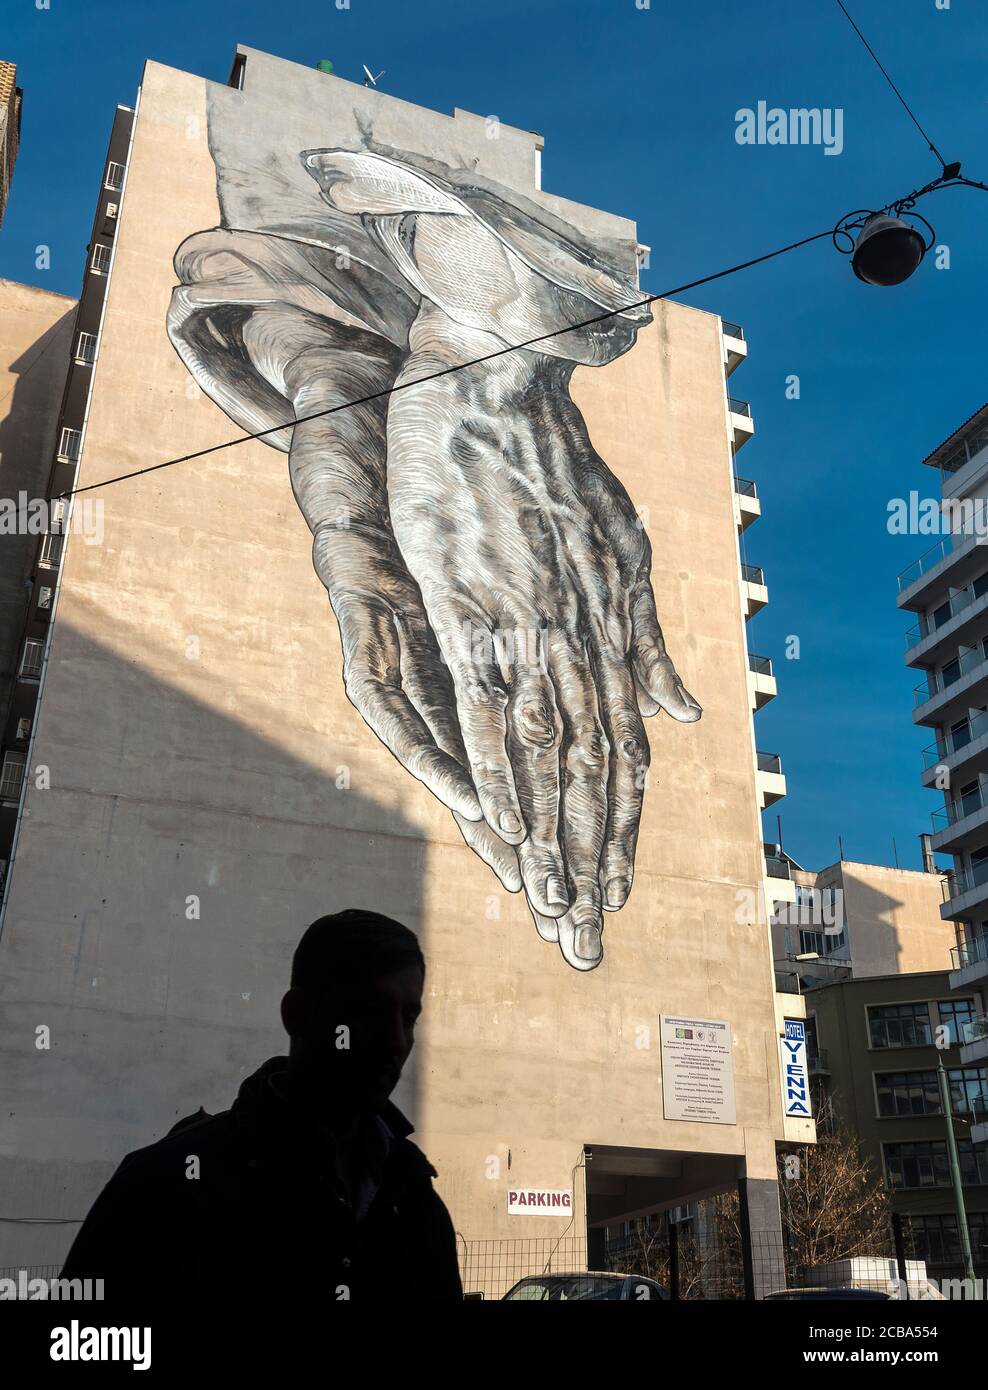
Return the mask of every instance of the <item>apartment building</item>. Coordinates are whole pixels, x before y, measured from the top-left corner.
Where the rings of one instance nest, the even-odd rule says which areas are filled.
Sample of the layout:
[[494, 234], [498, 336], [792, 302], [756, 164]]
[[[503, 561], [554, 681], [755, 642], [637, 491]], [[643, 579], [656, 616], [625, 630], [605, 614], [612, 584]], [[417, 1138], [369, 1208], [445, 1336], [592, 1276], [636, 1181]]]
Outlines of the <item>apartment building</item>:
[[7, 204], [13, 171], [19, 147], [21, 126], [22, 90], [16, 83], [16, 64], [6, 60], [0, 60], [0, 225], [2, 223]]
[[940, 915], [946, 878], [932, 866], [923, 872], [842, 860], [819, 871], [804, 870], [788, 859], [785, 871], [795, 890], [795, 901], [778, 904], [772, 923], [773, 952], [778, 986], [797, 992], [842, 979], [949, 969], [955, 933]]
[[[748, 349], [740, 327], [667, 301], [629, 318], [622, 307], [640, 298], [635, 224], [541, 189], [541, 137], [457, 110], [448, 117], [318, 71], [239, 47], [229, 81], [214, 81], [148, 62], [135, 109], [117, 108], [99, 196], [51, 475], [51, 494], [82, 488], [59, 533], [40, 542], [34, 588], [55, 594], [54, 620], [29, 614], [41, 659], [13, 827], [0, 947], [0, 1036], [8, 1126], [0, 1179], [13, 1208], [30, 1208], [38, 1224], [0, 1228], [0, 1265], [57, 1261], [113, 1165], [191, 1110], [225, 1108], [243, 1077], [284, 1045], [277, 1013], [295, 941], [314, 916], [360, 904], [405, 920], [421, 935], [429, 990], [414, 1056], [394, 1100], [412, 1119], [458, 1230], [466, 1287], [491, 1295], [516, 1275], [598, 1255], [607, 1225], [737, 1189], [751, 1234], [780, 1249], [776, 1144], [813, 1141], [812, 1120], [784, 1114], [778, 1039], [804, 1005], [775, 994], [765, 904], [793, 893], [764, 856], [759, 811], [785, 789], [779, 759], [759, 753], [752, 715], [776, 694], [771, 660], [748, 652], [744, 623], [768, 599], [763, 577], [738, 546], [760, 509], [756, 485], [737, 475], [735, 457], [753, 434], [752, 410], [727, 390]], [[605, 470], [608, 525], [619, 515], [651, 539], [651, 586], [678, 689], [642, 703], [651, 751], [631, 895], [611, 901], [603, 926], [530, 912], [512, 849], [448, 810], [374, 728], [353, 669], [373, 632], [336, 586], [332, 560], [346, 548], [350, 520], [317, 518], [294, 483], [293, 332], [313, 333], [317, 353], [345, 346], [342, 363], [388, 362], [391, 382], [412, 351], [417, 314], [440, 314], [488, 345], [585, 320], [594, 306], [615, 323], [589, 342], [566, 341], [524, 369], [557, 381], [542, 420], [560, 408]], [[441, 527], [420, 544], [427, 516], [387, 544], [390, 568], [443, 562], [474, 499], [441, 492]], [[356, 452], [399, 487], [408, 443], [387, 417]], [[71, 523], [86, 497], [104, 501], [102, 537], [90, 545]], [[497, 428], [530, 428], [510, 404], [475, 437], [497, 445]], [[749, 1279], [755, 1293], [780, 1285], [781, 1261], [766, 1262]], [[29, 1045], [40, 1011], [58, 1044], [44, 1056]], [[531, 439], [531, 458], [549, 457], [553, 429]], [[324, 387], [356, 399], [368, 391], [330, 376]], [[459, 579], [482, 545], [449, 562]], [[438, 416], [426, 441], [440, 461]], [[328, 457], [348, 441], [325, 436]]]
[[974, 1262], [980, 1278], [988, 1274], [988, 1149], [977, 1133], [988, 1089], [988, 1063], [974, 1058], [968, 1040], [985, 1019], [984, 993], [978, 986], [955, 991], [949, 969], [849, 979], [817, 987], [804, 996], [807, 1014], [808, 1060], [818, 1122], [825, 1137], [833, 1113], [856, 1139], [890, 1192], [892, 1209], [902, 1217], [911, 1257], [925, 1260], [934, 1279], [964, 1276], [937, 1073], [940, 1055], [946, 1068]]
[[[988, 975], [988, 551], [983, 544], [988, 494], [988, 405], [983, 405], [923, 460], [938, 475], [940, 528], [946, 533], [899, 576], [898, 606], [917, 618], [906, 634], [906, 664], [925, 676], [914, 692], [913, 721], [934, 735], [922, 753], [921, 782], [942, 796], [943, 805], [932, 813], [931, 851], [953, 857], [954, 868], [946, 874], [940, 915], [953, 929], [951, 988], [960, 991], [983, 988]], [[964, 1063], [981, 1065], [988, 1059], [988, 1025], [983, 1014], [969, 1021], [963, 1043]], [[975, 1109], [972, 1138], [983, 1143], [988, 1137], [988, 1115], [982, 1102]]]

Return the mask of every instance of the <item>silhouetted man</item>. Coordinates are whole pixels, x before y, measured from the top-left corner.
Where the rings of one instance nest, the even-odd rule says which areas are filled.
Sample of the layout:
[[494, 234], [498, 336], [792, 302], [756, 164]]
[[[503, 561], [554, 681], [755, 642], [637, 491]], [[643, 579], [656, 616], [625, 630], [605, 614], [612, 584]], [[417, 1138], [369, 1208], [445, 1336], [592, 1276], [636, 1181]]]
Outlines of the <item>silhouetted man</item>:
[[231, 1109], [211, 1117], [201, 1112], [180, 1122], [165, 1138], [126, 1157], [91, 1209], [68, 1256], [63, 1276], [104, 1278], [107, 1300], [126, 1294], [165, 1298], [214, 1297], [244, 1289], [381, 1303], [411, 1299], [457, 1300], [462, 1297], [452, 1222], [431, 1181], [436, 1172], [408, 1137], [413, 1127], [389, 1100], [413, 1045], [414, 1028], [421, 1006], [425, 966], [417, 940], [408, 928], [375, 913], [352, 910], [321, 918], [307, 928], [294, 955], [290, 988], [282, 1000], [281, 1017], [290, 1039], [289, 1056], [272, 1058], [243, 1083]]

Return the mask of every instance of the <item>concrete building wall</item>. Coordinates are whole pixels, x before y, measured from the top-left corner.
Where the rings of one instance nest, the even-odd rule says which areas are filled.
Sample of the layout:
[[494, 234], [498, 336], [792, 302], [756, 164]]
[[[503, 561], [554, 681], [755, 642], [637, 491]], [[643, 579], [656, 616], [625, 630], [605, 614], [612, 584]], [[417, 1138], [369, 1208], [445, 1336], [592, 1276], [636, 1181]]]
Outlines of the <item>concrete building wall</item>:
[[[312, 916], [357, 903], [400, 917], [420, 933], [428, 962], [427, 997], [415, 1054], [395, 1099], [413, 1118], [459, 1232], [466, 1238], [559, 1236], [560, 1218], [508, 1216], [508, 1184], [576, 1190], [575, 1232], [581, 1232], [584, 1146], [628, 1147], [655, 1155], [667, 1202], [686, 1200], [699, 1184], [775, 1183], [775, 1140], [783, 1138], [773, 982], [766, 924], [738, 920], [738, 901], [757, 902], [763, 874], [720, 332], [716, 316], [661, 303], [633, 349], [604, 367], [577, 367], [572, 392], [595, 446], [641, 510], [653, 546], [652, 582], [668, 648], [704, 713], [698, 724], [648, 719], [652, 758], [630, 901], [606, 919], [604, 962], [588, 973], [572, 969], [534, 927], [522, 894], [510, 894], [463, 841], [447, 811], [373, 737], [342, 690], [340, 635], [310, 557], [311, 536], [293, 498], [284, 456], [258, 440], [106, 488], [103, 545], [85, 546], [70, 534], [32, 764], [51, 768], [50, 788], [28, 787], [0, 952], [5, 1125], [0, 1145], [0, 1183], [11, 1207], [37, 1216], [79, 1218], [122, 1153], [161, 1133], [183, 1113], [227, 1106], [240, 1079], [280, 1045], [276, 1013], [295, 941]], [[359, 87], [249, 52], [243, 92], [149, 63], [141, 90], [79, 479], [80, 487], [234, 438], [240, 431], [193, 383], [165, 334], [176, 246], [218, 222], [217, 173], [207, 142], [208, 106], [287, 153], [325, 144], [358, 148], [361, 134], [480, 172], [635, 260], [632, 225], [535, 190], [535, 136], [508, 130], [492, 141], [474, 116], [440, 117]], [[738, 1112], [733, 1125], [664, 1120], [658, 1035], [660, 1013], [729, 1021]], [[74, 1227], [3, 1228], [1, 1264], [58, 1256]], [[309, 188], [286, 161], [285, 203]], [[50, 1051], [35, 1046], [39, 1025], [51, 1028]]]
[[[56, 444], [56, 426], [72, 343], [75, 300], [35, 288], [0, 279], [0, 503], [10, 502], [12, 511], [20, 506], [19, 495], [22, 491], [29, 500], [45, 497]], [[5, 713], [18, 666], [28, 600], [25, 584], [31, 571], [38, 542], [37, 534], [27, 534], [23, 528], [0, 535], [0, 707]], [[8, 516], [3, 526], [12, 525]]]
[[[940, 916], [944, 880], [942, 875], [842, 860], [820, 871], [793, 870], [792, 878], [799, 887], [823, 891], [836, 890], [842, 894], [843, 918], [846, 925], [846, 944], [829, 957], [833, 965], [849, 964], [854, 978], [949, 969], [955, 932]], [[782, 904], [772, 931], [773, 949], [777, 963], [786, 957], [785, 926], [788, 921], [790, 948], [798, 952], [799, 910], [796, 904]], [[821, 924], [806, 919], [806, 929], [812, 930]]]

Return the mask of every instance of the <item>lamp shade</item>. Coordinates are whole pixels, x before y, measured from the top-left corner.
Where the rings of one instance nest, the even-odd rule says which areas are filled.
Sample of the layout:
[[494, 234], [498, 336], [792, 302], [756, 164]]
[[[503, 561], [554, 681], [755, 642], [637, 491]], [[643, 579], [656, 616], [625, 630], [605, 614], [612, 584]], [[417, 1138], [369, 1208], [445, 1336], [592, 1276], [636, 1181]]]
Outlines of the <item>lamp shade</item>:
[[852, 267], [857, 277], [866, 283], [882, 286], [898, 285], [910, 277], [920, 265], [926, 250], [924, 238], [916, 228], [902, 219], [879, 213], [869, 216], [857, 239], [852, 256]]

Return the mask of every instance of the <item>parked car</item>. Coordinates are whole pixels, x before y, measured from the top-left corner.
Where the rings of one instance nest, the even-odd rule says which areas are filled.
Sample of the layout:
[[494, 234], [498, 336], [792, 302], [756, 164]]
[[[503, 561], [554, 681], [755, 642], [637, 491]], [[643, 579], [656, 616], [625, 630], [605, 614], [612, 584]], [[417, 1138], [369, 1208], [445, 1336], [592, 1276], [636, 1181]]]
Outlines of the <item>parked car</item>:
[[777, 1291], [766, 1295], [764, 1301], [844, 1300], [853, 1301], [893, 1301], [896, 1296], [886, 1291], [849, 1286], [832, 1288], [820, 1287], [795, 1288]]
[[606, 1272], [578, 1272], [574, 1273], [557, 1273], [526, 1277], [518, 1281], [503, 1297], [502, 1301], [668, 1301], [670, 1294], [660, 1283], [648, 1277]]

